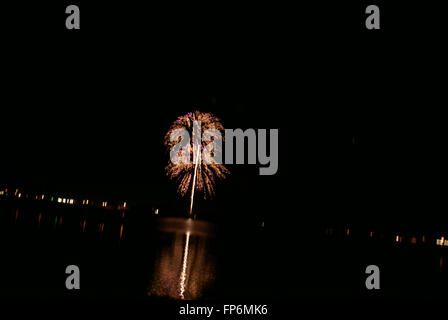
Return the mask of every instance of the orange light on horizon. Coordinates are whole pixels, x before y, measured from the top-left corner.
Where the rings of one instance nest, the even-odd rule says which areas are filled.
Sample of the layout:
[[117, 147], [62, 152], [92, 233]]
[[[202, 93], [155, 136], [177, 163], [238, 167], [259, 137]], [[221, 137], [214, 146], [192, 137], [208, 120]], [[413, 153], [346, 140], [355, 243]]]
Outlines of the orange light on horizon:
[[448, 246], [448, 240], [445, 239], [443, 235], [440, 239], [436, 239], [436, 245], [441, 246]]

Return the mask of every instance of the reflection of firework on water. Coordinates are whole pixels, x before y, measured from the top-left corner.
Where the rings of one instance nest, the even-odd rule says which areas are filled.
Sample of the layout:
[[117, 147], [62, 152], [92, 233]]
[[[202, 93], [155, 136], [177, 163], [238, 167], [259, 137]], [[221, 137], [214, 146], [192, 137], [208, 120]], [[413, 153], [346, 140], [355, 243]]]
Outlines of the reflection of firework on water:
[[[211, 141], [202, 141], [197, 137], [194, 136], [195, 132], [193, 129], [195, 120], [200, 122], [201, 126], [200, 130], [202, 134], [207, 130], [217, 130], [221, 132], [224, 128], [219, 119], [210, 113], [203, 113], [196, 111], [179, 117], [172, 125], [166, 135], [164, 140], [166, 147], [170, 150], [181, 141], [171, 141], [170, 137], [175, 130], [182, 129], [187, 131], [190, 135], [190, 144], [185, 146], [186, 150], [185, 152], [189, 155], [191, 160], [195, 154], [197, 158], [187, 163], [176, 163], [170, 162], [166, 168], [167, 176], [171, 179], [177, 180], [178, 186], [178, 192], [181, 196], [185, 196], [190, 188], [192, 192], [192, 200], [195, 190], [203, 193], [204, 198], [211, 197], [215, 194], [214, 187], [217, 179], [224, 179], [229, 172], [227, 168], [222, 164], [214, 162], [209, 159], [201, 159], [200, 155], [207, 157], [208, 153], [202, 154], [201, 150], [203, 150]], [[213, 144], [217, 150], [213, 150], [213, 153], [220, 152], [220, 143]], [[214, 137], [214, 142], [222, 142], [222, 137]]]
[[193, 300], [202, 298], [212, 286], [215, 280], [216, 266], [216, 257], [210, 253], [213, 249], [212, 243], [209, 238], [195, 235], [189, 233], [185, 234], [179, 232], [171, 233], [162, 233], [163, 244], [158, 249], [154, 267], [154, 272], [150, 280], [150, 285], [146, 294], [153, 297], [163, 297], [167, 298]]
[[186, 234], [186, 238], [184, 251], [183, 255], [184, 255], [183, 259], [182, 268], [182, 272], [180, 278], [180, 289], [179, 287], [180, 293], [180, 297], [181, 299], [185, 299], [185, 294], [184, 296], [185, 291], [185, 287], [186, 275], [187, 266], [189, 250], [190, 233], [189, 230]]

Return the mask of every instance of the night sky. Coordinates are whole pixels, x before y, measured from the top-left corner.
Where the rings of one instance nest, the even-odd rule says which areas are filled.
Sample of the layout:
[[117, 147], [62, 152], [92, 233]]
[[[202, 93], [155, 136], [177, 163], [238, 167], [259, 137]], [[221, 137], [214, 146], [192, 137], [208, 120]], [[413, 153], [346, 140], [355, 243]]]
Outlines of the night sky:
[[[292, 11], [259, 7], [254, 12], [247, 8], [213, 8], [206, 14], [198, 10], [187, 16], [180, 6], [172, 9], [156, 6], [138, 12], [112, 4], [106, 8], [83, 3], [83, 29], [77, 34], [66, 34], [62, 17], [54, 18], [58, 7], [46, 6], [49, 19], [39, 20], [31, 8], [20, 17], [20, 21], [28, 19], [28, 26], [7, 20], [18, 32], [6, 35], [9, 45], [4, 60], [10, 62], [4, 72], [2, 120], [3, 144], [1, 174], [5, 182], [40, 190], [57, 191], [61, 190], [113, 199], [128, 199], [143, 203], [171, 203], [179, 201], [174, 184], [165, 177], [164, 170], [168, 157], [162, 142], [164, 134], [177, 116], [193, 110], [209, 111], [221, 118], [226, 128], [278, 128], [280, 139], [279, 171], [275, 177], [259, 177], [256, 165], [230, 166], [231, 178], [218, 184], [217, 200], [208, 203], [216, 210], [252, 207], [249, 211], [305, 218], [327, 216], [346, 217], [368, 221], [374, 216], [385, 221], [419, 220], [438, 213], [434, 210], [423, 216], [408, 209], [437, 207], [444, 189], [436, 186], [446, 177], [444, 147], [446, 134], [437, 97], [443, 88], [426, 73], [436, 68], [435, 59], [427, 59], [426, 67], [414, 64], [419, 55], [415, 42], [429, 36], [416, 32], [409, 32], [385, 15], [383, 25], [395, 28], [384, 36], [361, 33], [363, 16], [350, 15], [363, 7], [346, 7], [347, 18], [341, 20], [333, 13], [337, 6], [327, 6], [325, 12], [310, 4], [303, 7], [299, 19], [288, 19]], [[272, 16], [279, 12], [287, 12], [283, 19], [266, 19], [268, 10]], [[39, 28], [27, 28], [38, 23]], [[327, 27], [337, 23], [338, 28]]]

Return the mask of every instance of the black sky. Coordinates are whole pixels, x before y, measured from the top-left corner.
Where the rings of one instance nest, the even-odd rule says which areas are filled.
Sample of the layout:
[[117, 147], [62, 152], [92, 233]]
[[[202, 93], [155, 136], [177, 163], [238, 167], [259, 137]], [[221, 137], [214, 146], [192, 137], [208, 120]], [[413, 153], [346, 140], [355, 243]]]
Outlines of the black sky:
[[[388, 219], [414, 216], [417, 222], [420, 215], [408, 212], [439, 205], [444, 189], [437, 187], [446, 175], [444, 149], [446, 132], [437, 98], [443, 90], [441, 84], [427, 74], [439, 66], [426, 57], [421, 64], [421, 52], [434, 48], [416, 48], [415, 41], [429, 38], [415, 27], [408, 29], [385, 14], [384, 25], [390, 28], [387, 35], [365, 33], [361, 15], [356, 14], [363, 6], [327, 5], [324, 10], [317, 5], [304, 5], [298, 16], [295, 11], [261, 6], [209, 8], [206, 12], [189, 7], [188, 16], [181, 7], [169, 8], [154, 5], [137, 12], [129, 7], [83, 4], [83, 27], [79, 33], [67, 33], [57, 7], [46, 6], [49, 19], [40, 20], [31, 7], [20, 15], [18, 22], [11, 19], [4, 22], [16, 27], [17, 33], [6, 35], [9, 44], [4, 59], [7, 68], [3, 71], [2, 106], [2, 159], [1, 174], [4, 181], [41, 189], [92, 193], [114, 198], [132, 198], [138, 201], [171, 203], [177, 199], [174, 185], [163, 175], [167, 157], [161, 140], [175, 117], [192, 110], [211, 111], [221, 118], [226, 128], [280, 128], [280, 167], [276, 177], [259, 177], [254, 166], [232, 168], [232, 178], [221, 184], [215, 207], [255, 206], [264, 212], [281, 211], [281, 215], [297, 215], [303, 217], [338, 214], [368, 220], [372, 215]], [[338, 18], [337, 10], [344, 10], [346, 19]]]

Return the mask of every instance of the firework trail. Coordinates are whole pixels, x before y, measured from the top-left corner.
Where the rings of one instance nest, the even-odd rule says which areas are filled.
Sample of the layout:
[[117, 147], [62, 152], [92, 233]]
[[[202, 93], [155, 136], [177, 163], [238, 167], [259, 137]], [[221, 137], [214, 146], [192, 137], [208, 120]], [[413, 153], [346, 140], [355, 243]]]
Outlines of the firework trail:
[[[211, 158], [203, 159], [204, 155], [206, 157], [211, 154], [201, 152], [209, 145], [210, 141], [203, 141], [200, 135], [208, 130], [222, 132], [224, 128], [219, 119], [212, 114], [195, 111], [179, 117], [171, 126], [165, 137], [164, 142], [168, 150], [171, 151], [173, 147], [182, 140], [172, 141], [171, 136], [177, 130], [186, 130], [191, 138], [190, 143], [185, 146], [185, 152], [189, 159], [194, 159], [184, 162], [180, 161], [175, 163], [171, 161], [165, 168], [167, 176], [178, 183], [178, 192], [181, 196], [185, 196], [189, 190], [191, 190], [190, 203], [190, 215], [192, 215], [193, 204], [195, 192], [199, 192], [203, 194], [204, 198], [213, 197], [215, 193], [215, 186], [216, 180], [225, 178], [229, 173], [228, 169], [222, 164], [214, 161]], [[222, 140], [222, 135], [214, 136], [214, 149], [212, 154], [221, 153], [220, 147]], [[194, 127], [200, 124], [199, 128]]]

